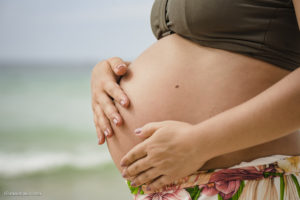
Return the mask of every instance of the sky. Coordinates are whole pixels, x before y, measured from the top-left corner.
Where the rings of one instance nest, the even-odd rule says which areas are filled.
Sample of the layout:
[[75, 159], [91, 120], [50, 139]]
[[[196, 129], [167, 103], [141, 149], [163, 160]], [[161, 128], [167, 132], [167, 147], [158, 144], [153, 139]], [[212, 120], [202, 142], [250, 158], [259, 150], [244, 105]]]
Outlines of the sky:
[[0, 0], [0, 61], [19, 60], [82, 60], [96, 60], [103, 59], [114, 56], [118, 56], [127, 59], [132, 59], [136, 57], [156, 40], [152, 32], [150, 24], [150, 16], [152, 5], [154, 0], [51, 0]]

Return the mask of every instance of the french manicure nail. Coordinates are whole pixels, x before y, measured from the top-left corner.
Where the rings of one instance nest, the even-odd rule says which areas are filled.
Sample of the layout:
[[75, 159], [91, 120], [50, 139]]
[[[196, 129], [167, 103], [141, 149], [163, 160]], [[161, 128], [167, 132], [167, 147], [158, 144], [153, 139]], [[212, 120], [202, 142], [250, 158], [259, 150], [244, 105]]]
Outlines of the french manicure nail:
[[108, 128], [104, 131], [104, 135], [107, 137], [109, 134], [109, 129]]
[[125, 100], [121, 100], [120, 102], [123, 107], [126, 103]]
[[135, 134], [137, 134], [141, 133], [142, 129], [140, 128], [136, 128], [138, 129], [135, 129], [134, 133], [135, 131]]
[[123, 63], [117, 66], [118, 71], [119, 70], [123, 67], [125, 67], [127, 66]]
[[117, 118], [114, 118], [113, 121], [116, 126], [118, 122]]
[[101, 138], [98, 138], [98, 145], [101, 145]]

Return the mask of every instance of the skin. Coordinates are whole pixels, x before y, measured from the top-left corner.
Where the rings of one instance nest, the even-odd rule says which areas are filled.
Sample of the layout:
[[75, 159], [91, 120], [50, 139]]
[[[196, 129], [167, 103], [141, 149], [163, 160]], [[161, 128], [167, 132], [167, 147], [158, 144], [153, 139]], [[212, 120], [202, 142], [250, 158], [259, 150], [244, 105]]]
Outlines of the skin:
[[[170, 120], [182, 121], [191, 124], [197, 124], [246, 101], [259, 94], [279, 81], [290, 73], [290, 71], [244, 56], [216, 49], [202, 47], [190, 41], [173, 34], [158, 41], [144, 52], [129, 66], [127, 74], [120, 80], [120, 86], [130, 99], [130, 106], [125, 108], [116, 103], [118, 109], [125, 122], [122, 126], [113, 126], [115, 136], [108, 138], [107, 142], [112, 158], [121, 172], [120, 160], [128, 151], [144, 139], [133, 134], [134, 130], [150, 122]], [[249, 161], [256, 158], [276, 154], [295, 155], [300, 154], [299, 138], [299, 134], [290, 134], [289, 136], [254, 147], [218, 156], [205, 163], [202, 169], [220, 168], [232, 166], [243, 161]], [[169, 142], [155, 150], [161, 152], [162, 147], [168, 148]], [[196, 160], [200, 157], [192, 158], [188, 156], [188, 160]], [[179, 149], [184, 146], [180, 145], [172, 146]], [[185, 166], [177, 165], [181, 169], [185, 169]], [[182, 151], [183, 154], [188, 155], [188, 151]]]
[[110, 96], [118, 102], [125, 108], [129, 106], [130, 102], [127, 96], [117, 83], [120, 79], [120, 77], [126, 73], [129, 62], [126, 62], [117, 57], [112, 58], [99, 62], [94, 68], [92, 72], [91, 82], [92, 100], [92, 105], [94, 116], [94, 123], [96, 128], [98, 139], [99, 146], [105, 142], [105, 137], [112, 137], [113, 133], [110, 123], [120, 126], [123, 124], [123, 120], [114, 104]]
[[[240, 105], [227, 110], [219, 114], [196, 125], [189, 123], [171, 120], [152, 123], [148, 123], [142, 127], [135, 144], [145, 140], [134, 148], [122, 159], [123, 169], [123, 175], [134, 181], [135, 185], [139, 185], [145, 183], [151, 183], [150, 188], [157, 189], [177, 178], [181, 178], [197, 170], [211, 159], [212, 160], [220, 155], [255, 146], [255, 149], [259, 149], [261, 143], [268, 147], [269, 141], [278, 141], [288, 135], [299, 135], [296, 130], [300, 127], [299, 122], [299, 112], [296, 102], [299, 102], [299, 76], [299, 69], [295, 71], [267, 90], [252, 98]], [[118, 112], [116, 102], [120, 102], [120, 96], [125, 96], [124, 91], [114, 83], [119, 78], [115, 75], [124, 75], [128, 69], [124, 67], [121, 74], [110, 61], [105, 63], [106, 68], [105, 72], [107, 77], [111, 77], [114, 72], [113, 79], [106, 79], [106, 82], [111, 82], [110, 87], [104, 87], [104, 81], [96, 87], [94, 86], [101, 75], [94, 76], [92, 87], [92, 91], [101, 90], [103, 100], [105, 95], [115, 98], [115, 102], [109, 101], [106, 97], [106, 102], [95, 96], [101, 96], [99, 92], [93, 92], [93, 105], [98, 133], [100, 145], [104, 142], [103, 132], [110, 127], [109, 137], [115, 132], [111, 129], [108, 119], [113, 123], [113, 116], [116, 116]], [[294, 1], [298, 22], [299, 24], [299, 1]], [[122, 126], [122, 119], [119, 114], [117, 126]], [[194, 145], [203, 146], [201, 149], [193, 148], [188, 148]], [[127, 108], [129, 104], [128, 97], [125, 101]], [[161, 146], [165, 147], [161, 151], [157, 150]], [[104, 66], [102, 61], [98, 66]], [[287, 111], [293, 112], [291, 116]], [[273, 100], [270, 105], [269, 99]], [[125, 63], [119, 60], [118, 63]], [[192, 157], [201, 159], [191, 159]], [[226, 142], [227, 146], [222, 145]], [[287, 91], [285, 94], [281, 91]], [[105, 115], [109, 116], [107, 119]]]
[[[133, 177], [133, 186], [143, 184], [154, 180], [148, 188], [158, 189], [180, 178], [191, 174], [204, 165], [205, 162], [217, 156], [277, 139], [287, 135], [294, 131], [299, 134], [300, 120], [300, 68], [299, 68], [271, 87], [253, 98], [242, 104], [217, 115], [199, 124], [193, 125], [176, 121], [168, 121], [149, 123], [138, 130], [138, 137], [149, 138], [137, 145], [121, 159], [121, 164], [124, 168], [123, 175], [129, 174]], [[190, 146], [199, 146], [202, 148], [190, 148]], [[188, 158], [202, 158], [192, 160]]]

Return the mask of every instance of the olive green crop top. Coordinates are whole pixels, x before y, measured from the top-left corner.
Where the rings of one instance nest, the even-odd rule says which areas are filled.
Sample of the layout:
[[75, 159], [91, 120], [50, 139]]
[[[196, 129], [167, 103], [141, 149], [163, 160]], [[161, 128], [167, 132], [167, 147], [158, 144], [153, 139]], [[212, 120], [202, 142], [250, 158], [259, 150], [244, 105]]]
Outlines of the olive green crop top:
[[201, 45], [230, 51], [242, 54], [262, 60], [282, 68], [292, 71], [300, 66], [300, 33], [292, 0], [155, 0], [151, 13], [151, 24], [152, 30], [157, 39], [159, 39], [169, 34], [176, 33]]

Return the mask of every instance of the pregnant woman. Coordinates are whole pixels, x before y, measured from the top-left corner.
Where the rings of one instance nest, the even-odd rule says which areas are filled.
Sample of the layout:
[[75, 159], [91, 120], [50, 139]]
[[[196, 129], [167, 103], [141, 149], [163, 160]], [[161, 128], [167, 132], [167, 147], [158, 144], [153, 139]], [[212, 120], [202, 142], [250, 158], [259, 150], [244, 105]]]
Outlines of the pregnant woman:
[[300, 199], [300, 193], [300, 67], [300, 32], [296, 21], [300, 22], [300, 0], [239, 0], [235, 1], [213, 0], [156, 0], [152, 8], [151, 19], [152, 29], [158, 40], [130, 64], [118, 58], [111, 58], [96, 65], [92, 73], [92, 89], [94, 117], [100, 145], [105, 142], [105, 135], [109, 150], [116, 165], [124, 177], [129, 180], [129, 186], [136, 199], [268, 199]]

